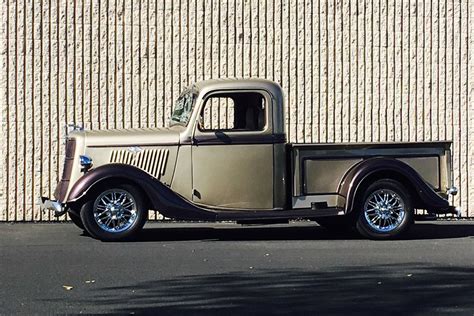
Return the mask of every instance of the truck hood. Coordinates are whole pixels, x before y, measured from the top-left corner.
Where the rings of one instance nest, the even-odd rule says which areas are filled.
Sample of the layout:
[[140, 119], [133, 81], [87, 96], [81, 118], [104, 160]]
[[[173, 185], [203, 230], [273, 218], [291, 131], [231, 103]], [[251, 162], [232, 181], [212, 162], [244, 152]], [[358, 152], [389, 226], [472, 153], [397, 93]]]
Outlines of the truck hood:
[[83, 135], [85, 139], [85, 146], [103, 147], [118, 146], [116, 147], [129, 146], [154, 145], [178, 145], [179, 143], [181, 129], [178, 125], [174, 127], [164, 128], [145, 128], [135, 129], [107, 130], [85, 131]]

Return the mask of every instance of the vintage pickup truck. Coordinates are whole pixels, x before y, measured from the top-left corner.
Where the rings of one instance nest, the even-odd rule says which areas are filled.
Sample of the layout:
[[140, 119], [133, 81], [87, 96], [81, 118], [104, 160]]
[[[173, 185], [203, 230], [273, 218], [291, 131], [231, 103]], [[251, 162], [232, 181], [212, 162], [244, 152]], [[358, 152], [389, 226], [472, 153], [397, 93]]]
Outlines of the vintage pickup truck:
[[203, 81], [192, 85], [184, 91], [176, 102], [168, 128], [89, 131], [76, 129], [67, 135], [64, 169], [53, 200], [42, 197], [43, 208], [54, 210], [58, 216], [68, 212], [72, 221], [95, 238], [111, 241], [129, 238], [141, 230], [148, 216], [148, 210], [156, 210], [166, 217], [179, 220], [220, 221], [236, 221], [240, 223], [280, 223], [295, 219], [308, 219], [333, 229], [354, 229], [367, 238], [387, 239], [399, 236], [414, 222], [414, 209], [425, 209], [429, 214], [456, 213], [456, 209], [449, 204], [449, 196], [458, 193], [452, 182], [450, 142], [397, 143], [301, 144], [287, 143], [284, 120], [284, 99], [281, 87], [274, 82], [260, 79], [222, 79]]

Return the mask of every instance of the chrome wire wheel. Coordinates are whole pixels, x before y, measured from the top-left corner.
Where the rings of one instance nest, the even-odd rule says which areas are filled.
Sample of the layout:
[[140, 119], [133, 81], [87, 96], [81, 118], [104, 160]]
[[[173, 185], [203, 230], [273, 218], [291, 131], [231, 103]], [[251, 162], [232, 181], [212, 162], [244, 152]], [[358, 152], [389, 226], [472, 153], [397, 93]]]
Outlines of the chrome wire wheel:
[[398, 228], [403, 221], [406, 215], [406, 209], [402, 197], [394, 191], [389, 189], [377, 189], [368, 196], [365, 202], [363, 211], [366, 220], [369, 226], [376, 231], [381, 232], [390, 232]]
[[95, 201], [93, 207], [93, 217], [98, 226], [104, 231], [112, 233], [119, 233], [127, 230], [134, 225], [138, 217], [137, 206], [135, 199], [128, 191], [116, 188], [105, 191], [98, 196]]

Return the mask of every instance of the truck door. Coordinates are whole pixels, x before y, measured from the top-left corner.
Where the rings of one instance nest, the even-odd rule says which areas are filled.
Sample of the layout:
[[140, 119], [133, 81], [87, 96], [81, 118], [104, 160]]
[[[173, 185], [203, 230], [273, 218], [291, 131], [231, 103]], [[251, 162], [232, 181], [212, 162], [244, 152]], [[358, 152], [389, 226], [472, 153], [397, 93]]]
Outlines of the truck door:
[[214, 92], [206, 96], [203, 100], [194, 136], [192, 150], [193, 202], [207, 206], [222, 209], [245, 209], [254, 210], [273, 209], [273, 149], [272, 116], [269, 110], [271, 99], [265, 91], [255, 91], [235, 90], [237, 91]]

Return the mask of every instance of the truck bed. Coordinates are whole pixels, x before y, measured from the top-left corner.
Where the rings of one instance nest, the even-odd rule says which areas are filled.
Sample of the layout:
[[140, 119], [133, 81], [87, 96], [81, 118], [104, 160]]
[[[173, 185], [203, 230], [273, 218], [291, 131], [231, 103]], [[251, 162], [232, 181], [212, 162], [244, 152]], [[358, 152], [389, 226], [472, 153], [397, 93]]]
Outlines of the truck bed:
[[450, 148], [452, 142], [442, 141], [434, 142], [400, 142], [378, 143], [309, 143], [300, 144], [292, 143], [288, 144], [288, 148], [291, 153], [292, 160], [293, 208], [306, 208], [312, 203], [326, 201], [329, 206], [338, 206], [342, 198], [337, 195], [338, 189], [343, 178], [347, 171], [357, 164], [366, 159], [374, 157], [389, 157], [397, 159], [407, 164], [417, 171], [421, 176], [434, 190], [439, 192], [445, 189], [451, 176]]

